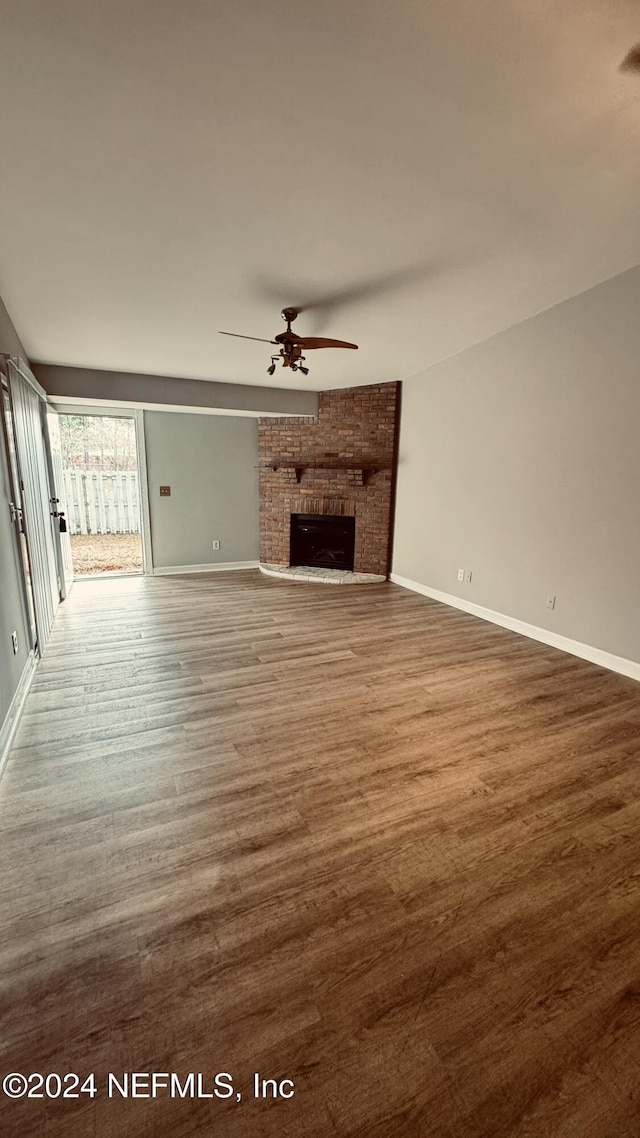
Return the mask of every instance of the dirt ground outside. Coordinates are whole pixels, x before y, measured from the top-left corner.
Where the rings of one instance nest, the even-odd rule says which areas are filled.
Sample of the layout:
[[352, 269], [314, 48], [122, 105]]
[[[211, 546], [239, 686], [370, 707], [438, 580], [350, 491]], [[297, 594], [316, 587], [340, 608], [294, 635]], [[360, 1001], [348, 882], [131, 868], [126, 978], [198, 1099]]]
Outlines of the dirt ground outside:
[[104, 572], [129, 572], [133, 573], [142, 571], [142, 546], [140, 534], [83, 534], [70, 536], [74, 574], [79, 576]]

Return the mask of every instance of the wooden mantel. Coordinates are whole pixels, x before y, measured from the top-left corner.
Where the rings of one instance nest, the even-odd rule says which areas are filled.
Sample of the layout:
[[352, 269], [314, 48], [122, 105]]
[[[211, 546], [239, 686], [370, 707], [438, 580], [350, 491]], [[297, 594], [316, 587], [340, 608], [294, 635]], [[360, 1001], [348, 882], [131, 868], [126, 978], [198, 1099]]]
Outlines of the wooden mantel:
[[300, 483], [304, 470], [319, 470], [326, 469], [355, 471], [360, 473], [362, 486], [366, 486], [369, 476], [383, 471], [390, 472], [391, 468], [371, 461], [335, 459], [273, 459], [266, 464], [266, 468], [275, 471], [279, 469], [288, 469], [295, 470], [296, 482]]

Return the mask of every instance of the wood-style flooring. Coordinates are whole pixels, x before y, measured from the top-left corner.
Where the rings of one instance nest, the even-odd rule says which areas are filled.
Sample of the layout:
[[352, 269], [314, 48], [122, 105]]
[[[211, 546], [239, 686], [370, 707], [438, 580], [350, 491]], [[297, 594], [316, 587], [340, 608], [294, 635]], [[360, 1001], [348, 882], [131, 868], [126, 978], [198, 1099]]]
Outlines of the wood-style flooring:
[[[392, 1138], [404, 1134], [436, 1138], [636, 1138], [640, 1132], [640, 684], [388, 584], [350, 588], [296, 584], [242, 573], [78, 583], [60, 611], [0, 787], [2, 868], [0, 905], [1, 1073], [95, 1073], [98, 1094], [77, 1099], [0, 1099], [2, 1137], [169, 1138]], [[242, 1099], [107, 1097], [106, 1073], [152, 1072], [203, 1075], [206, 1092], [215, 1073], [229, 1072]], [[254, 1100], [254, 1073], [262, 1079], [294, 1080], [293, 1098]]]

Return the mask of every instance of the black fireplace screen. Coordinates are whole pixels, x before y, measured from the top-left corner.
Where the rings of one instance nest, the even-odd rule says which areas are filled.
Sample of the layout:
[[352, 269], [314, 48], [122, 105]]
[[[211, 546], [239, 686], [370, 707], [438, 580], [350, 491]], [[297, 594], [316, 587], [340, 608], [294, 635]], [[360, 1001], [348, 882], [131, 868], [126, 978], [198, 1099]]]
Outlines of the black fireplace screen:
[[355, 518], [342, 516], [291, 514], [290, 566], [308, 566], [352, 570], [354, 566], [355, 532]]

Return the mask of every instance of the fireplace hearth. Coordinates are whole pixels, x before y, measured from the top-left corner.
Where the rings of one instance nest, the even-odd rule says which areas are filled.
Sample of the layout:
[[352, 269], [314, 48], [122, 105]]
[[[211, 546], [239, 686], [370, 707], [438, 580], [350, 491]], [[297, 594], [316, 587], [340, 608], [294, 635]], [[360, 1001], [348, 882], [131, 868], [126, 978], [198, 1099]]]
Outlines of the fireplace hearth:
[[355, 534], [355, 517], [327, 515], [312, 515], [293, 513], [291, 517], [290, 556], [290, 566], [306, 566], [350, 570], [354, 570]]

